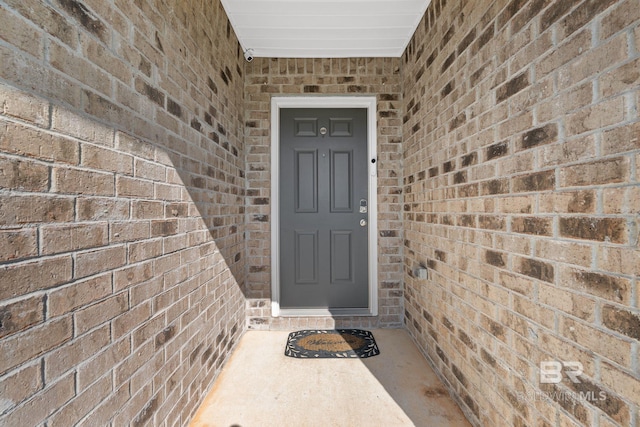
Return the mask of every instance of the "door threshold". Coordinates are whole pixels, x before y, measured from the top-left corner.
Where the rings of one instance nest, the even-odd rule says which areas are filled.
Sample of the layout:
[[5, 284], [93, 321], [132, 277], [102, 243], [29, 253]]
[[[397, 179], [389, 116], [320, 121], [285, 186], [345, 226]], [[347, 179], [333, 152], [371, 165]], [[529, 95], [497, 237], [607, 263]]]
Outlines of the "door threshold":
[[279, 309], [279, 317], [334, 317], [357, 316], [375, 316], [369, 308], [338, 308], [334, 309]]

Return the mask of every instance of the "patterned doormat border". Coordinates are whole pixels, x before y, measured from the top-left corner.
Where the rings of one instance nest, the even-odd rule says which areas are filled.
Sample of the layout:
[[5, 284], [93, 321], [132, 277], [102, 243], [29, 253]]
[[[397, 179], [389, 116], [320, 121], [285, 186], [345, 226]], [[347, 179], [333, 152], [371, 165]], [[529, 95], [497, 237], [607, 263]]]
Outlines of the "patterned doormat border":
[[285, 356], [297, 358], [367, 358], [380, 354], [372, 332], [356, 329], [339, 329], [337, 330], [303, 330], [290, 333], [288, 337], [285, 349]]

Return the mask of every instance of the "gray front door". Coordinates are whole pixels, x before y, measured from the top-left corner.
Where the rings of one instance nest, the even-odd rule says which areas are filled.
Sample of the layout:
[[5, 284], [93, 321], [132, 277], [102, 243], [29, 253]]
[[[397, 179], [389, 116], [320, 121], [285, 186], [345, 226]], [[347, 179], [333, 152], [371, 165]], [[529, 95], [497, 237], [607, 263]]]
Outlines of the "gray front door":
[[368, 308], [368, 214], [367, 109], [280, 109], [280, 271], [281, 307], [287, 309], [315, 309]]

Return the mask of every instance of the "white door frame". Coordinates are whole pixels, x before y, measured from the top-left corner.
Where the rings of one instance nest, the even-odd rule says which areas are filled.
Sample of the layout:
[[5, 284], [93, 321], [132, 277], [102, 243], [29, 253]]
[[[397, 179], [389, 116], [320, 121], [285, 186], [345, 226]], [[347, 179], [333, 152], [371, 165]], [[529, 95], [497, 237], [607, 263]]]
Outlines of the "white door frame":
[[[376, 96], [319, 96], [305, 97], [289, 96], [287, 97], [272, 97], [271, 102], [271, 267], [271, 305], [273, 317], [286, 316], [376, 316], [378, 312], [378, 289], [377, 236], [378, 232], [377, 217], [377, 159]], [[331, 310], [323, 309], [288, 310], [280, 308], [280, 211], [279, 177], [280, 129], [280, 108], [367, 108], [368, 162], [368, 226], [368, 259], [369, 289], [368, 308]]]

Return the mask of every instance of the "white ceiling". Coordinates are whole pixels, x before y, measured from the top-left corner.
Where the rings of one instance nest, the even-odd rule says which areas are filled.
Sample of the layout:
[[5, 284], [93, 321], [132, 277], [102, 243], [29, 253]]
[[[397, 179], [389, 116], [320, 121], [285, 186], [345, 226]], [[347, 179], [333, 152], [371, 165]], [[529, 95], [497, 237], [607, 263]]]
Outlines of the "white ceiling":
[[400, 57], [407, 45], [431, 0], [221, 0], [244, 51], [252, 48], [254, 57], [315, 58], [362, 57]]

